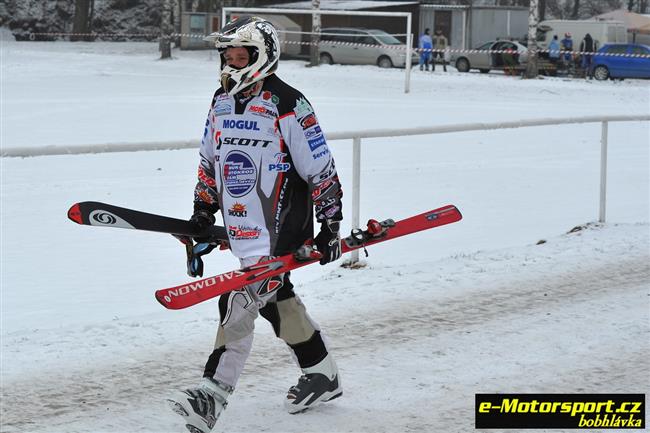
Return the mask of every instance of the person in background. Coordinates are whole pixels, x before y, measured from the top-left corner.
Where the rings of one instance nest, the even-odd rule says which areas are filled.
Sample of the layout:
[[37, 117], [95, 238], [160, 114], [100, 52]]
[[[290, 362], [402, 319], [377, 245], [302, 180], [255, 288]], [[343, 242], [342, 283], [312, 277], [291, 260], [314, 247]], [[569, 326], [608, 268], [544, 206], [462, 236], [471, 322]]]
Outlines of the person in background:
[[[220, 86], [213, 96], [199, 153], [198, 181], [194, 190], [193, 213], [190, 221], [199, 232], [215, 223], [215, 213], [219, 210], [228, 230], [228, 242], [231, 251], [244, 268], [269, 258], [305, 250], [312, 240], [323, 264], [336, 260], [342, 255], [339, 227], [342, 216], [342, 191], [332, 155], [313, 108], [304, 95], [276, 76], [280, 53], [280, 44], [275, 27], [263, 18], [242, 15], [204, 39], [215, 44], [220, 56]], [[338, 369], [318, 324], [309, 316], [290, 279], [288, 272], [222, 295], [218, 302], [220, 318], [214, 348], [207, 358], [202, 377], [197, 386], [178, 392], [167, 400], [172, 410], [183, 418], [186, 428], [192, 433], [207, 433], [211, 431], [236, 386], [252, 347], [255, 321], [259, 314], [270, 322], [277, 337], [283, 340], [302, 372], [297, 384], [290, 388], [283, 399], [288, 413], [297, 413], [343, 395]], [[216, 247], [200, 237], [188, 252], [188, 274], [201, 277], [203, 270], [201, 257]], [[320, 232], [314, 237], [314, 216], [320, 224]]]
[[420, 37], [418, 47], [420, 50], [419, 67], [421, 71], [424, 70], [428, 71], [431, 57], [431, 51], [433, 47], [432, 39], [430, 35], [430, 29], [426, 28], [424, 32]]
[[554, 35], [553, 38], [549, 44], [548, 48], [549, 52], [549, 60], [552, 64], [557, 65], [560, 55], [560, 50], [561, 50], [559, 41], [557, 35]]
[[587, 33], [581, 42], [580, 48], [581, 56], [581, 67], [585, 74], [585, 78], [592, 79], [592, 70], [591, 72], [592, 58], [593, 54], [597, 49], [596, 45], [591, 35]]
[[504, 52], [502, 55], [504, 66], [504, 74], [509, 75], [516, 76], [517, 74], [518, 57], [516, 48], [512, 43], [508, 43], [503, 45]]
[[561, 41], [561, 49], [566, 52], [563, 57], [563, 61], [568, 71], [572, 71], [574, 66], [573, 61], [573, 42], [572, 38], [571, 33], [567, 32], [564, 36], [565, 36]]
[[557, 74], [559, 58], [560, 58], [560, 50], [561, 50], [559, 41], [557, 35], [554, 35], [551, 41], [548, 46], [549, 54], [548, 52], [549, 58], [549, 62], [553, 65], [552, 74]]
[[443, 69], [446, 73], [447, 70], [446, 67], [445, 52], [448, 46], [448, 40], [442, 33], [442, 29], [436, 29], [435, 35], [433, 39], [434, 45], [434, 52], [432, 62], [432, 71], [435, 71], [436, 58], [440, 57], [443, 65]]

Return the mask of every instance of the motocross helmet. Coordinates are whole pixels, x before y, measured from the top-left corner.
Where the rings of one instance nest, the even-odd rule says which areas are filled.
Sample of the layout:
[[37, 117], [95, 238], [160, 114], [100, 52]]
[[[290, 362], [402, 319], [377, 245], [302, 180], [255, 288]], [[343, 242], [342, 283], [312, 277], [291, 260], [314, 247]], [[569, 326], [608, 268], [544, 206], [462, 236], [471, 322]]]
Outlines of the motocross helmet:
[[[271, 23], [261, 18], [252, 16], [241, 16], [229, 22], [219, 31], [206, 36], [203, 40], [214, 43], [220, 54], [221, 62], [221, 85], [228, 95], [232, 95], [248, 90], [257, 82], [272, 74], [276, 71], [280, 55], [280, 44], [276, 30]], [[245, 47], [249, 53], [249, 64], [242, 68], [226, 65], [225, 56], [225, 50], [232, 47]]]

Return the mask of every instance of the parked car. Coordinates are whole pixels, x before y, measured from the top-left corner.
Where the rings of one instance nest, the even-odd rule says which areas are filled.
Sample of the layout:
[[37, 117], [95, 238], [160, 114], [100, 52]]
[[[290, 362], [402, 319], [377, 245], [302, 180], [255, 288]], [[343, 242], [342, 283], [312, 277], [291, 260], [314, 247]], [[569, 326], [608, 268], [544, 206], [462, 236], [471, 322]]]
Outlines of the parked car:
[[469, 53], [465, 52], [452, 54], [450, 63], [454, 65], [459, 72], [467, 72], [473, 69], [477, 69], [483, 73], [488, 73], [491, 69], [496, 69], [500, 70], [505, 68], [503, 57], [504, 53], [492, 53], [488, 51], [496, 51], [511, 50], [516, 51], [515, 57], [519, 65], [524, 65], [527, 61], [528, 55], [526, 46], [516, 41], [500, 40], [484, 43], [475, 48], [476, 52]]
[[[398, 67], [405, 67], [406, 45], [398, 39], [382, 30], [374, 29], [346, 28], [321, 28], [321, 40], [319, 45], [320, 63], [325, 64], [339, 63], [344, 64], [373, 64], [383, 68]], [[418, 55], [412, 51], [412, 64], [418, 62]], [[365, 44], [371, 46], [359, 46], [353, 44]]]
[[[595, 54], [592, 59], [592, 72], [594, 77], [598, 80], [606, 80], [609, 78], [650, 78], [650, 47], [646, 45], [636, 44], [606, 44], [598, 50], [598, 54]], [[600, 54], [615, 54], [644, 55], [648, 57], [611, 56], [599, 55]]]

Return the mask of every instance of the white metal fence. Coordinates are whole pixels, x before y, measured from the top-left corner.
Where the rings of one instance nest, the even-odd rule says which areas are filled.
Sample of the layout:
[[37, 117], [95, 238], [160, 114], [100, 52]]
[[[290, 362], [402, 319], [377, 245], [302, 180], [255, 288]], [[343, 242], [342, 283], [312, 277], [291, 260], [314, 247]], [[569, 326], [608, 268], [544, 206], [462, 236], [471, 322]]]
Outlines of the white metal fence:
[[[601, 123], [600, 189], [599, 208], [599, 222], [605, 222], [606, 216], [607, 157], [608, 129], [609, 122], [634, 121], [650, 121], [650, 115], [614, 115], [610, 116], [590, 116], [570, 118], [545, 118], [504, 122], [455, 124], [432, 127], [422, 127], [398, 129], [380, 129], [332, 133], [327, 135], [327, 140], [334, 140], [353, 139], [353, 170], [352, 213], [351, 228], [359, 228], [360, 200], [361, 141], [362, 138], [373, 138], [403, 136], [436, 134], [443, 133], [515, 128], [567, 124], [590, 123]], [[359, 250], [352, 251], [351, 263], [357, 262], [359, 257]]]
[[[563, 124], [601, 123], [600, 191], [599, 202], [599, 222], [606, 222], [607, 157], [608, 137], [608, 126], [610, 122], [641, 121], [650, 121], [650, 115], [636, 115], [589, 116], [569, 118], [545, 118], [503, 122], [454, 124], [429, 127], [420, 127], [396, 129], [379, 129], [337, 132], [326, 134], [327, 141], [352, 139], [353, 144], [353, 180], [351, 228], [359, 228], [360, 202], [361, 139], [446, 133], [556, 125]], [[51, 146], [36, 148], [27, 147], [2, 149], [1, 153], [2, 157], [23, 157], [53, 155], [154, 150], [169, 150], [193, 148], [198, 148], [200, 143], [196, 140], [159, 143], [119, 143], [100, 145], [70, 146]], [[352, 263], [358, 261], [359, 254], [358, 250], [352, 253]]]

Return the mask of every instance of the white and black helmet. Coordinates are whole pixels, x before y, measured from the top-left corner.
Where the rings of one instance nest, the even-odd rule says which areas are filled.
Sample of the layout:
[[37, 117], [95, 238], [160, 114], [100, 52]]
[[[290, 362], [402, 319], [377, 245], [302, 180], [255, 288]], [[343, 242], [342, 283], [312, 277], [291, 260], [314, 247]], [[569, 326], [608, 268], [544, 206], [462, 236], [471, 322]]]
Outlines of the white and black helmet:
[[[280, 44], [276, 30], [271, 23], [261, 18], [252, 16], [241, 16], [229, 22], [218, 32], [213, 33], [203, 39], [214, 43], [221, 56], [221, 83], [224, 90], [231, 96], [249, 88], [258, 81], [274, 73], [277, 68], [280, 55]], [[244, 47], [248, 49], [250, 57], [248, 65], [240, 69], [226, 65], [224, 56], [226, 49], [233, 47]]]

